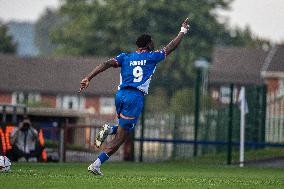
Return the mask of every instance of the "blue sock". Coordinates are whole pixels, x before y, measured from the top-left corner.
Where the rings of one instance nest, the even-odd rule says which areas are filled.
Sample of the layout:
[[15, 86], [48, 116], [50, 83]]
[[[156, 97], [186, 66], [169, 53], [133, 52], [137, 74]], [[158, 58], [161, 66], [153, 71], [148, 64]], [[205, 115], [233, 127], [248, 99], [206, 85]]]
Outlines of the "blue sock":
[[101, 163], [101, 164], [108, 160], [109, 158], [109, 156], [104, 152], [103, 152], [99, 154], [98, 158], [100, 159]]
[[118, 126], [113, 126], [111, 127], [112, 129], [112, 133], [111, 131], [110, 135], [113, 135], [117, 133]]

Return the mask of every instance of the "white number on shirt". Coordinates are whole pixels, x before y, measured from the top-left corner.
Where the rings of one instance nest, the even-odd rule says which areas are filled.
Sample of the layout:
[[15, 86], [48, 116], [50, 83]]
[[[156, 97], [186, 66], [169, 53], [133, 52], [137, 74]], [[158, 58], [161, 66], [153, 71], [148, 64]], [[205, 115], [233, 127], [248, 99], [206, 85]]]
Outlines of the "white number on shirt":
[[143, 70], [140, 66], [136, 66], [133, 70], [133, 74], [134, 78], [133, 82], [141, 82], [141, 81], [143, 77]]

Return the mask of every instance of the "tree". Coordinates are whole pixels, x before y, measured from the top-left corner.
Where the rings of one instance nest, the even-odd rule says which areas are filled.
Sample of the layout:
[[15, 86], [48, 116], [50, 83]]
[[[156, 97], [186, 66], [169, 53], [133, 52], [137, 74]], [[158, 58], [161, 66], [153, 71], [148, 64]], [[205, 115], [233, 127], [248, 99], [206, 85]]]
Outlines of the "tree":
[[210, 61], [213, 48], [217, 45], [228, 46], [252, 46], [258, 44], [252, 36], [249, 30], [231, 30], [227, 28], [225, 24], [219, 23], [214, 12], [215, 8], [224, 9], [228, 9], [232, 0], [181, 0], [177, 1], [165, 0], [148, 1], [144, 0], [135, 1], [133, 0], [82, 0], [78, 1], [72, 0], [65, 0], [58, 13], [62, 17], [63, 21], [62, 27], [56, 29], [51, 35], [53, 42], [57, 44], [56, 54], [78, 55], [113, 56], [123, 51], [127, 52], [135, 49], [135, 41], [138, 35], [145, 33], [149, 33], [153, 36], [157, 49], [168, 43], [171, 38], [178, 33], [179, 28], [184, 18], [189, 17], [191, 29], [188, 37], [185, 37], [179, 48], [163, 63], [159, 64], [159, 69], [152, 84], [153, 86], [166, 89], [167, 94], [170, 98], [174, 92], [183, 88], [193, 86], [194, 70], [194, 62], [197, 58], [202, 57]]
[[146, 112], [161, 112], [166, 113], [164, 112], [169, 112], [170, 109], [169, 98], [167, 95], [166, 90], [162, 88], [156, 88], [152, 90], [151, 91], [151, 95], [148, 95], [145, 99], [145, 107]]
[[[226, 8], [228, 5], [227, 0], [204, 1], [194, 0], [189, 1], [187, 0], [174, 1], [166, 0], [158, 0], [150, 3], [145, 1], [121, 0], [122, 1], [110, 0], [101, 1], [99, 0], [88, 1], [84, 0], [78, 1], [70, 0], [66, 0], [59, 12], [61, 16], [66, 18], [64, 25], [51, 35], [54, 41], [61, 45], [56, 51], [63, 54], [92, 55], [113, 55], [123, 51], [128, 51], [135, 48], [135, 40], [138, 35], [142, 33], [151, 33], [156, 41], [157, 47], [167, 44], [171, 38], [177, 33], [181, 23], [185, 17], [189, 17], [191, 21], [191, 26], [192, 30], [190, 35], [192, 39], [185, 42], [185, 49], [187, 55], [189, 49], [193, 45], [197, 52], [204, 53], [203, 56], [210, 57], [209, 46], [214, 45], [214, 34], [218, 33], [222, 25], [218, 23], [214, 15], [210, 13], [216, 6]], [[192, 57], [183, 56], [185, 52], [180, 52], [180, 57], [188, 58]]]
[[247, 46], [245, 47], [260, 48], [258, 47], [262, 48], [266, 46], [269, 47], [271, 47], [271, 45], [270, 41], [253, 36], [253, 35], [249, 27], [247, 26], [244, 30], [237, 28], [229, 30], [230, 29], [225, 30], [228, 32], [223, 32], [220, 36], [216, 43], [219, 46], [237, 46], [242, 47]]
[[171, 99], [170, 104], [171, 110], [176, 114], [182, 115], [189, 114], [194, 112], [194, 92], [193, 90], [188, 88], [184, 88], [175, 92]]
[[1, 23], [0, 24], [0, 53], [15, 53], [16, 51], [16, 44], [13, 42], [12, 37], [7, 34], [7, 26]]

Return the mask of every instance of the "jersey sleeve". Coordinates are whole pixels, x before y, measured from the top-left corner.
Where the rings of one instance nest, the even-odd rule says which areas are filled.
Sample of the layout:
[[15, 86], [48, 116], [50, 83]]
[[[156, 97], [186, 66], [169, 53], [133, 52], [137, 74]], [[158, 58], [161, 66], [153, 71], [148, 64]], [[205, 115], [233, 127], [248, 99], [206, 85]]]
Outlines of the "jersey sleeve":
[[164, 48], [161, 49], [151, 53], [151, 58], [152, 60], [157, 62], [157, 63], [165, 59], [166, 57], [166, 49]]
[[115, 60], [117, 62], [117, 66], [120, 67], [121, 67], [122, 64], [124, 60], [125, 54], [126, 53], [122, 53], [117, 56], [112, 59]]

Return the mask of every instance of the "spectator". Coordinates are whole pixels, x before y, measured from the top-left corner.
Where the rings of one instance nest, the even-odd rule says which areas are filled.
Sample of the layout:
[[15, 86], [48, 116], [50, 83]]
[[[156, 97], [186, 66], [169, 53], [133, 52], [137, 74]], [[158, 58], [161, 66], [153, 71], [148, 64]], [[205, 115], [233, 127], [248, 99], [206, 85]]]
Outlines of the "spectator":
[[37, 130], [32, 127], [31, 123], [29, 118], [25, 116], [23, 120], [19, 125], [19, 127], [14, 128], [10, 136], [10, 142], [12, 146], [12, 149], [9, 155], [11, 160], [13, 161], [17, 161], [20, 159], [24, 159], [27, 161], [37, 161], [40, 157], [40, 150], [38, 150], [38, 143], [39, 145], [38, 138], [38, 134]]

